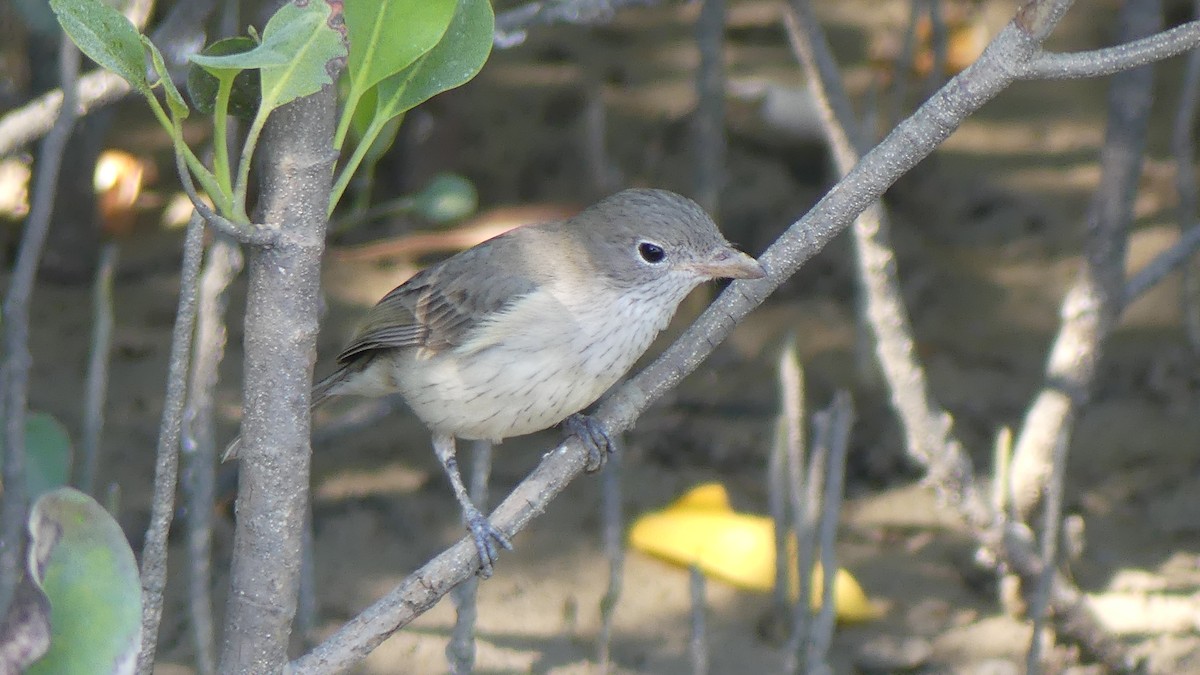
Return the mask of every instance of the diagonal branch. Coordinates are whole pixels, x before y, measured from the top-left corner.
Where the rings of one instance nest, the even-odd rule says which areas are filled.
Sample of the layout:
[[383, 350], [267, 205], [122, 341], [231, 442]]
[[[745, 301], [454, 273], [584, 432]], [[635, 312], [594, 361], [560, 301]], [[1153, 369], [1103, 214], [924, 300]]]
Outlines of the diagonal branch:
[[[953, 429], [950, 415], [938, 404], [929, 391], [924, 369], [914, 351], [911, 324], [899, 287], [898, 274], [885, 211], [880, 202], [867, 209], [855, 222], [854, 232], [865, 311], [876, 341], [876, 352], [891, 393], [892, 402], [906, 432], [906, 447], [927, 469], [926, 481], [936, 489], [942, 500], [954, 505], [973, 533], [987, 547], [1003, 541], [1005, 548], [999, 551], [1008, 560], [1038, 560], [1032, 548], [1013, 553], [1006, 548], [1027, 545], [1024, 540], [997, 536], [1004, 526], [1002, 515], [996, 512], [974, 478], [972, 465]], [[856, 144], [862, 148], [861, 137], [836, 65], [809, 4], [803, 0], [792, 0], [792, 10], [784, 16], [790, 38], [821, 108], [824, 129], [840, 171], [848, 171], [857, 159]], [[1124, 652], [1098, 627], [1098, 623], [1083, 604], [1055, 605], [1061, 615], [1079, 616], [1078, 622], [1062, 624], [1063, 632], [1094, 653], [1105, 655], [1106, 662], [1124, 664]], [[1054, 579], [1059, 584], [1067, 583], [1066, 593], [1075, 601], [1082, 601], [1082, 595], [1064, 579]], [[1017, 569], [1030, 577], [1041, 573], [1042, 567]]]
[[[1031, 4], [993, 40], [977, 62], [950, 81], [858, 163], [808, 214], [795, 223], [758, 259], [769, 273], [764, 280], [733, 283], [659, 359], [618, 389], [600, 405], [596, 417], [611, 433], [625, 430], [654, 401], [694, 370], [749, 312], [879, 197], [892, 183], [945, 140], [963, 120], [1012, 82], [1014, 69], [1031, 58], [1070, 2], [1046, 0]], [[451, 587], [469, 577], [477, 564], [473, 545], [465, 538], [409, 576], [402, 583], [292, 665], [296, 673], [330, 673], [348, 668], [442, 597]], [[584, 468], [584, 448], [572, 438], [547, 454], [541, 463], [490, 516], [490, 521], [510, 536], [524, 528]]]
[[1116, 46], [1092, 51], [1065, 54], [1042, 52], [1022, 68], [1019, 77], [1023, 79], [1065, 79], [1086, 78], [1114, 74], [1190, 51], [1200, 44], [1200, 20], [1189, 22], [1166, 31], [1158, 32], [1143, 38], [1122, 43]]
[[[1070, 6], [1070, 0], [1036, 0], [1025, 5], [1011, 24], [1004, 28], [974, 64], [950, 81], [861, 160], [808, 214], [795, 223], [759, 258], [769, 274], [763, 280], [734, 282], [660, 358], [616, 390], [599, 406], [596, 417], [612, 434], [626, 429], [653, 402], [695, 369], [729, 333], [736, 324], [873, 202], [877, 201], [891, 184], [944, 141], [963, 120], [1011, 83]], [[472, 575], [478, 565], [473, 544], [464, 538], [405, 579], [402, 583], [342, 627], [310, 653], [292, 662], [293, 673], [337, 673], [352, 666], [388, 637], [437, 602], [449, 589]], [[538, 467], [502, 502], [488, 520], [510, 536], [527, 526], [584, 467], [587, 454], [573, 437], [545, 455]], [[1082, 594], [1058, 577], [1052, 599], [1054, 605], [1074, 610], [1082, 606]], [[1039, 574], [1042, 568], [1036, 553], [1027, 559], [1019, 556], [1034, 549], [1029, 541], [1008, 549], [1013, 566]], [[1000, 549], [1006, 541], [1022, 541], [1020, 528], [987, 529], [989, 544]], [[1124, 653], [1099, 636], [1092, 644], [1112, 650], [1098, 655], [1106, 662], [1120, 662]]]

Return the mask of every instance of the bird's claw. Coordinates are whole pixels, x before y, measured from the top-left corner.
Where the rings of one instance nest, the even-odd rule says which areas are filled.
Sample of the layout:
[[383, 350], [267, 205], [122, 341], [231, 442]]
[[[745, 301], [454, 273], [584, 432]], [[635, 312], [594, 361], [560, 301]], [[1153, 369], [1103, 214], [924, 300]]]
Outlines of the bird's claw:
[[482, 513], [475, 511], [468, 514], [466, 520], [480, 559], [480, 567], [477, 574], [485, 580], [493, 575], [493, 563], [498, 560], [500, 547], [506, 550], [512, 550], [512, 544], [508, 537], [491, 523]]
[[580, 439], [587, 449], [588, 455], [585, 471], [589, 473], [593, 473], [600, 470], [606, 463], [609, 455], [616, 450], [617, 444], [600, 423], [592, 417], [577, 412], [564, 420], [564, 427], [569, 434], [574, 435]]

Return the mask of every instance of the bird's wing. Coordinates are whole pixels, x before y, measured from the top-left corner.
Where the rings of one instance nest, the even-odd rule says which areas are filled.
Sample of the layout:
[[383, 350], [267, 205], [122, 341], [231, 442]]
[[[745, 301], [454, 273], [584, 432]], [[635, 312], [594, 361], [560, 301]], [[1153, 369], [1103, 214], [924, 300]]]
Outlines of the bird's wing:
[[503, 310], [536, 287], [536, 281], [528, 275], [520, 264], [504, 266], [494, 262], [502, 250], [520, 247], [514, 237], [504, 235], [461, 253], [420, 273], [390, 292], [370, 311], [356, 335], [337, 358], [340, 363], [346, 363], [374, 350], [419, 347], [435, 352], [461, 345], [468, 341], [473, 330], [495, 313]]

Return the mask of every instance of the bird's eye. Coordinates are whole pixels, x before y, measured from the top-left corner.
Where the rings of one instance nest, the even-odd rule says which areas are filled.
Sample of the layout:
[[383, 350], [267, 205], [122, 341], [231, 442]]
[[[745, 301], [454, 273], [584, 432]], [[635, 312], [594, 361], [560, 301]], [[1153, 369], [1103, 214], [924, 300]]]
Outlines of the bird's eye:
[[638, 245], [638, 251], [641, 257], [646, 261], [650, 263], [659, 263], [664, 259], [665, 255], [663, 248], [655, 244], [647, 242], [643, 242]]

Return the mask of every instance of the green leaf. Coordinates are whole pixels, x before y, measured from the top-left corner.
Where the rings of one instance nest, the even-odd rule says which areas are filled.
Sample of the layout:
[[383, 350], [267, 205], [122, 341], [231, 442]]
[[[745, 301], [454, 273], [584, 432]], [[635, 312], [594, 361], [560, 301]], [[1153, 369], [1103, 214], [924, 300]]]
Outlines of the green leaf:
[[151, 61], [159, 80], [151, 85], [152, 88], [161, 84], [164, 88], [168, 107], [177, 120], [186, 119], [190, 113], [188, 106], [176, 86], [166, 66], [160, 51], [147, 37], [141, 35], [141, 42], [151, 55]]
[[348, 0], [345, 4], [345, 18], [350, 44], [348, 67], [352, 96], [355, 101], [375, 84], [411, 65], [416, 59], [430, 50], [442, 39], [455, 13], [456, 0]]
[[26, 418], [25, 434], [26, 450], [26, 488], [31, 501], [46, 491], [68, 484], [72, 453], [71, 441], [65, 428], [55, 417], [46, 413], [31, 413]]
[[457, 12], [441, 41], [421, 59], [405, 70], [381, 82], [379, 86], [377, 114], [390, 118], [403, 113], [437, 94], [459, 86], [470, 80], [480, 71], [490, 54], [493, 42], [494, 17], [490, 2], [486, 0], [459, 0]]
[[329, 65], [335, 60], [345, 58], [346, 46], [343, 34], [331, 26], [332, 10], [330, 3], [324, 0], [310, 0], [302, 5], [288, 4], [280, 8], [264, 28], [262, 46], [275, 52], [288, 55], [288, 62], [283, 65], [261, 68], [262, 107], [270, 111], [297, 98], [313, 94], [332, 82]]
[[28, 572], [50, 600], [51, 637], [49, 651], [25, 672], [33, 675], [88, 675], [106, 673], [133, 673], [141, 643], [141, 589], [136, 561], [119, 525], [94, 499], [72, 488], [61, 488], [45, 494], [32, 505], [28, 524], [31, 540], [29, 549]]
[[127, 81], [136, 90], [148, 96], [150, 89], [146, 76], [145, 58], [138, 31], [128, 19], [118, 11], [98, 0], [51, 0], [50, 4], [64, 30], [83, 53], [101, 66], [117, 74]]
[[[259, 105], [260, 74], [257, 69], [225, 68], [201, 65], [193, 63], [188, 72], [186, 85], [190, 99], [197, 110], [207, 115], [212, 115], [220, 82], [232, 79], [233, 85], [227, 113], [246, 120], [253, 119]], [[200, 54], [204, 56], [219, 56], [244, 53], [254, 49], [258, 44], [249, 37], [239, 36], [218, 41], [208, 46]]]
[[286, 52], [280, 50], [281, 44], [256, 43], [254, 49], [215, 55], [209, 55], [207, 49], [200, 53], [191, 55], [190, 60], [214, 75], [222, 71], [237, 71], [241, 70], [285, 66], [290, 62], [291, 58]]

